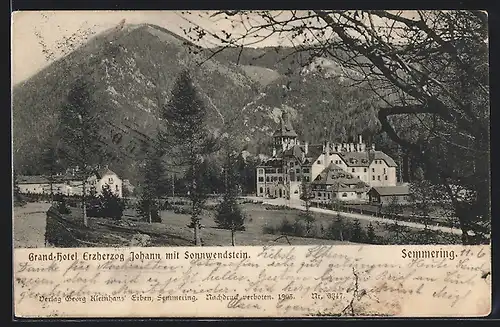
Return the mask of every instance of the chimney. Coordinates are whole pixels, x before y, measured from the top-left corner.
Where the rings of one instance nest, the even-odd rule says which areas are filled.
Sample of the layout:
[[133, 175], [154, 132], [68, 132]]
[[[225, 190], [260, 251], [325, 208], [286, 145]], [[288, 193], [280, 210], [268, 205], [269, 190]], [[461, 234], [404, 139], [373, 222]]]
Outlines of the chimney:
[[275, 157], [276, 155], [276, 148], [273, 148], [272, 156]]
[[365, 152], [366, 148], [366, 147], [365, 143], [361, 143], [360, 146], [361, 152]]
[[363, 143], [362, 140], [362, 136], [360, 133], [359, 138], [359, 142], [357, 143], [362, 144]]
[[304, 150], [305, 154], [308, 154], [308, 142], [306, 141], [304, 145]]
[[351, 143], [349, 145], [349, 150], [350, 152], [354, 152], [354, 145], [355, 144]]

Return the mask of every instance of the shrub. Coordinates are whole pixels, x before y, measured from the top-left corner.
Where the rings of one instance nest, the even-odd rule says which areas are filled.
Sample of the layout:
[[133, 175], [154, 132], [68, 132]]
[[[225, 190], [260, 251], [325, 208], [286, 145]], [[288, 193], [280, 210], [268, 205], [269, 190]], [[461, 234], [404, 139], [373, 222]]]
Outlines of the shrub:
[[90, 203], [90, 207], [88, 211], [88, 216], [99, 217], [107, 217], [112, 218], [118, 220], [123, 216], [123, 212], [125, 207], [124, 201], [117, 195], [113, 193], [108, 185], [104, 185], [102, 192], [98, 197], [91, 200]]
[[161, 208], [161, 210], [172, 210], [174, 209], [174, 205], [168, 202], [170, 201], [166, 200], [163, 204]]
[[138, 201], [137, 206], [137, 211], [139, 215], [144, 221], [148, 222], [149, 220], [149, 215], [151, 215], [151, 222], [161, 222], [161, 217], [159, 211], [159, 206], [156, 200], [155, 200], [143, 198]]
[[273, 226], [266, 225], [262, 227], [263, 234], [273, 234], [273, 235], [277, 233], [277, 229]]
[[64, 198], [60, 198], [62, 199], [58, 202], [57, 201], [56, 207], [57, 211], [61, 214], [67, 214], [71, 213], [71, 211], [68, 207], [65, 199]]

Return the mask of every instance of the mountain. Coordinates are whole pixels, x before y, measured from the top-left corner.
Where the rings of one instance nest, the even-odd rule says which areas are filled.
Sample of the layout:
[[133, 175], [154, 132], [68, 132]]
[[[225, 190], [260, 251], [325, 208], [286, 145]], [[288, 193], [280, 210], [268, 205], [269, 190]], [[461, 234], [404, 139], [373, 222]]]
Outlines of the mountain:
[[[93, 82], [93, 99], [97, 105], [94, 112], [101, 117], [100, 135], [107, 148], [107, 161], [111, 169], [131, 180], [135, 180], [144, 155], [143, 147], [162, 125], [158, 109], [168, 101], [172, 87], [179, 73], [184, 69], [190, 70], [195, 85], [209, 112], [208, 124], [214, 133], [219, 133], [225, 128], [240, 144], [242, 149], [255, 155], [269, 152], [270, 138], [282, 109], [291, 111], [295, 127], [302, 139], [318, 143], [325, 137], [335, 139], [355, 138], [359, 132], [370, 137], [378, 130], [374, 108], [365, 94], [343, 82], [341, 66], [331, 61], [322, 61], [304, 70], [301, 54], [295, 54], [292, 48], [246, 48], [241, 52], [236, 49], [229, 49], [213, 56], [213, 49], [204, 49], [163, 28], [148, 23], [112, 29], [96, 36], [84, 45], [13, 88], [13, 151], [15, 168], [21, 173], [42, 173], [39, 163], [44, 144], [58, 129], [60, 115], [72, 82], [80, 75], [88, 76]], [[326, 73], [313, 67], [326, 67]]]
[[214, 131], [221, 129], [224, 121], [233, 121], [237, 116], [236, 109], [244, 106], [257, 92], [258, 85], [235, 64], [221, 62], [215, 59], [209, 60], [199, 67], [195, 62], [204, 58], [205, 54], [199, 49], [180, 37], [162, 28], [148, 24], [127, 26], [120, 30], [111, 30], [97, 36], [67, 56], [55, 62], [28, 80], [14, 87], [13, 92], [13, 145], [15, 166], [21, 171], [35, 171], [43, 142], [57, 130], [58, 119], [71, 83], [80, 75], [90, 76], [95, 88], [93, 95], [95, 102], [101, 105], [95, 110], [104, 120], [101, 130], [102, 136], [110, 148], [110, 165], [120, 173], [124, 173], [134, 167], [141, 157], [140, 142], [155, 135], [157, 127], [161, 124], [158, 114], [159, 107], [168, 100], [173, 83], [182, 69], [190, 69], [197, 91], [205, 102], [209, 112], [209, 123]]

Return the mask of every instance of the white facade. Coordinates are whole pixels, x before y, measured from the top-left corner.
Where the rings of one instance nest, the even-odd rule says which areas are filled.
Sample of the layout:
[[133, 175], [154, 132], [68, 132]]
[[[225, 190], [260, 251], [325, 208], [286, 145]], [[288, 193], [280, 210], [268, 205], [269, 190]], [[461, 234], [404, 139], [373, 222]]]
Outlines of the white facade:
[[[93, 189], [96, 193], [96, 195], [102, 194], [103, 187], [108, 184], [111, 191], [119, 197], [121, 198], [123, 194], [123, 183], [120, 177], [112, 171], [106, 168], [97, 173], [93, 174], [87, 179], [86, 186], [86, 193], [89, 194]], [[52, 189], [55, 194], [61, 194], [70, 196], [74, 195], [79, 196], [83, 194], [83, 181], [77, 178], [73, 178], [66, 176], [57, 176], [56, 179], [60, 179], [52, 184]], [[50, 183], [44, 176], [24, 176], [23, 180], [19, 181], [18, 184], [20, 192], [26, 194], [30, 193], [35, 194], [50, 194]]]

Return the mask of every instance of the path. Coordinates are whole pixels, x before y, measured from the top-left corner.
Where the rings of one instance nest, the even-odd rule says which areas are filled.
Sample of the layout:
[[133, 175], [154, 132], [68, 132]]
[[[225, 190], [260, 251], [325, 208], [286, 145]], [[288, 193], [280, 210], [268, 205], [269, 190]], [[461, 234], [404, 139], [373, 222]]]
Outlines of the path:
[[45, 246], [46, 213], [50, 207], [50, 203], [28, 203], [23, 207], [14, 207], [13, 220], [13, 230], [14, 248], [36, 248]]
[[[332, 215], [340, 214], [344, 217], [363, 220], [367, 220], [373, 222], [385, 223], [392, 224], [397, 221], [400, 226], [404, 226], [413, 228], [424, 229], [426, 225], [418, 223], [396, 220], [384, 218], [377, 217], [355, 213], [339, 212], [331, 210], [319, 208], [311, 207], [310, 210], [316, 212]], [[257, 201], [263, 201], [263, 204], [274, 205], [285, 205], [291, 208], [301, 210], [306, 210], [305, 206], [302, 205], [300, 200], [292, 200], [278, 199], [271, 199], [259, 197], [246, 197], [247, 199]], [[430, 225], [426, 227], [431, 230], [460, 235], [462, 235], [462, 230], [455, 228]]]

